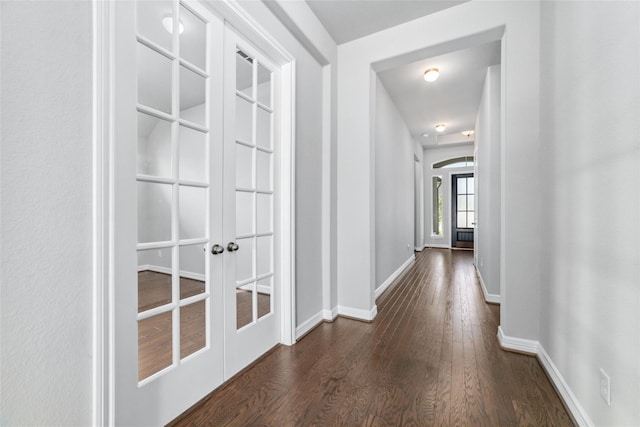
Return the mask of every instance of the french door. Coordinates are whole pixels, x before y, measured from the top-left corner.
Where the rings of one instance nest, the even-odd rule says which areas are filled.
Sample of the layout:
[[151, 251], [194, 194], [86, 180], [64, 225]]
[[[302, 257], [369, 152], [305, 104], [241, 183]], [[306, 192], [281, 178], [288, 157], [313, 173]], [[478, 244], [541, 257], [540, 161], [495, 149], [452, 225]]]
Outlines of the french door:
[[114, 144], [113, 234], [114, 296], [114, 420], [116, 425], [161, 425], [167, 423], [281, 340], [278, 257], [278, 182], [274, 179], [278, 162], [277, 95], [279, 68], [226, 26], [220, 18], [198, 1], [146, 1], [114, 3], [117, 26], [115, 45]]

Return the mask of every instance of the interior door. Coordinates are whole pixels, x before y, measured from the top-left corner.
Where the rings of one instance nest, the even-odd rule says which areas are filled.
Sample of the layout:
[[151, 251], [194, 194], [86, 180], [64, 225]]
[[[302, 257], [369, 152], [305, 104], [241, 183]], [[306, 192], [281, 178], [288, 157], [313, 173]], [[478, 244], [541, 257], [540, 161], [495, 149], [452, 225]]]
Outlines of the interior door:
[[474, 245], [475, 211], [475, 191], [474, 176], [471, 172], [470, 174], [458, 174], [452, 176], [452, 247], [473, 249]]
[[223, 362], [223, 264], [222, 243], [222, 78], [223, 22], [195, 1], [140, 1], [136, 2], [115, 2], [116, 35], [115, 124], [116, 169], [114, 173], [115, 262], [114, 305], [115, 425], [165, 425], [224, 381]]
[[279, 70], [261, 53], [227, 27], [225, 34], [225, 151], [224, 241], [229, 252], [225, 258], [225, 376], [229, 378], [281, 341], [279, 283], [280, 277], [277, 242], [280, 231], [278, 222], [279, 185], [275, 168], [279, 163], [276, 121], [278, 102], [276, 98]]

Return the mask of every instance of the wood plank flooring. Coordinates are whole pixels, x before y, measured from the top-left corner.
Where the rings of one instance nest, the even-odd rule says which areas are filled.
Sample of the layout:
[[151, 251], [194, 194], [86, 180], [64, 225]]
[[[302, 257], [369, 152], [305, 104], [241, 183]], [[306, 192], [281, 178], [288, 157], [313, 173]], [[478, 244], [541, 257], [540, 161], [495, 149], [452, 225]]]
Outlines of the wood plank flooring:
[[341, 318], [332, 323], [321, 324], [292, 347], [279, 346], [254, 365], [211, 394], [173, 422], [174, 426], [366, 426], [572, 426], [572, 421], [535, 357], [502, 351], [498, 345], [496, 334], [499, 321], [499, 306], [486, 304], [483, 300], [473, 265], [473, 252], [438, 249], [427, 249], [417, 255], [417, 261], [399, 281], [377, 301], [379, 314], [372, 324]]

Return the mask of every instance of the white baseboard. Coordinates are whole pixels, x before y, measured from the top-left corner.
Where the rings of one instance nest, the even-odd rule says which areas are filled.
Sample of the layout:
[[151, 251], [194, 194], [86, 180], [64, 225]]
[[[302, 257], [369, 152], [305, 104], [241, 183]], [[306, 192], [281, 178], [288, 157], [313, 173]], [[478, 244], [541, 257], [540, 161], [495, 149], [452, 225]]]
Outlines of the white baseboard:
[[451, 249], [451, 247], [450, 245], [442, 244], [426, 244], [425, 243], [424, 248], [438, 248], [447, 249]]
[[[138, 272], [145, 271], [151, 271], [171, 275], [172, 273], [172, 269], [166, 267], [154, 265], [147, 264], [138, 266]], [[206, 275], [187, 271], [180, 271], [180, 276], [183, 277], [194, 280], [205, 281], [205, 276]]]
[[414, 250], [418, 252], [421, 252], [424, 248], [424, 246], [420, 247], [414, 247]]
[[537, 354], [539, 345], [538, 341], [513, 337], [505, 335], [500, 325], [498, 328], [498, 338], [500, 345], [503, 349], [535, 355]]
[[492, 303], [499, 304], [501, 303], [501, 296], [497, 294], [489, 294], [485, 285], [484, 281], [480, 272], [476, 267], [477, 276], [478, 276], [485, 301], [488, 303]]
[[350, 307], [338, 306], [338, 314], [344, 316], [358, 320], [370, 322], [374, 320], [377, 314], [377, 307], [375, 304], [372, 309], [368, 311], [366, 310], [358, 309]]
[[314, 315], [298, 326], [296, 328], [296, 340], [299, 339], [310, 331], [318, 325], [324, 321], [323, 312], [322, 310]]
[[575, 423], [580, 426], [594, 426], [594, 424], [569, 387], [550, 357], [541, 345], [539, 345], [537, 357], [543, 367], [551, 380], [552, 384], [558, 393], [568, 409], [570, 415]]
[[393, 273], [375, 290], [375, 299], [377, 299], [393, 282], [403, 274], [406, 270], [415, 260], [415, 255], [412, 254], [410, 258], [408, 259]]
[[594, 424], [568, 385], [544, 348], [539, 341], [506, 336], [500, 326], [498, 328], [498, 338], [500, 345], [503, 349], [526, 353], [535, 355], [550, 379], [553, 386], [560, 396], [574, 422], [581, 427], [592, 427]]
[[335, 320], [339, 313], [338, 312], [338, 308], [337, 306], [330, 310], [328, 309], [324, 309], [322, 313], [323, 314], [323, 318], [325, 321], [329, 321], [331, 322]]

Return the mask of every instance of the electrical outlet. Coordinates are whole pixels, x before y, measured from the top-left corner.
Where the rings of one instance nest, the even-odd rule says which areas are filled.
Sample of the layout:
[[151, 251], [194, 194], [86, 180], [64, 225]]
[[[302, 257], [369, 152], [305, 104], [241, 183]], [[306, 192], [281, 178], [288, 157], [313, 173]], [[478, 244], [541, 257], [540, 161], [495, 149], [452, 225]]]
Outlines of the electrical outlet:
[[609, 407], [611, 404], [611, 389], [610, 378], [603, 369], [600, 369], [600, 394], [603, 399]]

